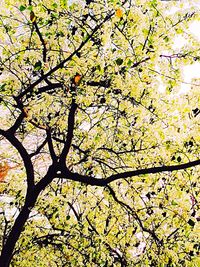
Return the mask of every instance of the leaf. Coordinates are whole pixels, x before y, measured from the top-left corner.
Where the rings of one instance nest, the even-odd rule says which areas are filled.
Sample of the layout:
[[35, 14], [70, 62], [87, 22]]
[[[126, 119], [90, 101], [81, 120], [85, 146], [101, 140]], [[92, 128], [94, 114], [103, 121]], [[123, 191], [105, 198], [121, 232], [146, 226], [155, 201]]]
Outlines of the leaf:
[[27, 118], [28, 116], [29, 109], [28, 108], [24, 108], [23, 111], [25, 117]]
[[79, 85], [82, 77], [81, 75], [77, 73], [74, 78], [74, 81], [75, 85]]
[[62, 8], [66, 8], [67, 6], [67, 0], [61, 0], [61, 6]]
[[27, 10], [32, 11], [33, 7], [31, 4], [30, 6], [28, 6]]
[[0, 85], [0, 92], [6, 91], [5, 90], [6, 83], [2, 83], [4, 84]]
[[33, 24], [36, 20], [36, 17], [34, 12], [32, 10], [30, 13], [30, 19]]
[[100, 103], [103, 104], [106, 102], [105, 96], [104, 98], [103, 96], [100, 100]]
[[58, 37], [64, 37], [65, 36], [63, 32], [62, 31], [58, 31], [60, 32], [57, 32], [55, 36]]
[[127, 63], [127, 66], [130, 67], [131, 67], [133, 62], [129, 59]]
[[194, 227], [195, 223], [193, 220], [189, 219], [188, 224], [193, 227]]
[[22, 13], [24, 10], [26, 10], [26, 6], [22, 5], [19, 7], [19, 9]]
[[42, 67], [42, 63], [43, 62], [39, 61], [37, 62], [36, 62], [34, 66], [34, 70], [37, 71], [41, 69]]
[[57, 3], [53, 3], [52, 6], [55, 10], [58, 6], [58, 4]]
[[178, 203], [176, 201], [172, 200], [171, 204], [174, 206], [178, 205]]
[[10, 168], [9, 164], [6, 162], [2, 162], [4, 163], [0, 163], [0, 182], [3, 182]]
[[116, 60], [116, 64], [119, 65], [121, 65], [123, 63], [123, 59], [119, 58]]
[[116, 11], [116, 15], [119, 19], [120, 18], [123, 16], [123, 12], [119, 7]]

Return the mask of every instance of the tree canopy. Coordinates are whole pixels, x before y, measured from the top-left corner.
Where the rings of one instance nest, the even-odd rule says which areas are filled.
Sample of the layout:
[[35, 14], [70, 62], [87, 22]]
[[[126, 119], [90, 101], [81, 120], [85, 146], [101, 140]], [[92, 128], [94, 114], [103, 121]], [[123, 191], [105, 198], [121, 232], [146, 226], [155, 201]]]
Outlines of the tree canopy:
[[[200, 19], [199, 12], [193, 0], [190, 6], [186, 6], [181, 1], [135, 0], [69, 1], [65, 0], [47, 1], [4, 0], [1, 5], [0, 14], [0, 178], [1, 203], [0, 207], [1, 245], [0, 267], [15, 266], [103, 266], [200, 266], [200, 215], [199, 206], [200, 190], [199, 183], [200, 163], [199, 106], [198, 79], [193, 80], [189, 91], [183, 92], [180, 87], [184, 82], [183, 67], [200, 61], [199, 40], [190, 32], [189, 27], [192, 21]], [[187, 39], [187, 43], [177, 48], [174, 44], [174, 39], [177, 35]]]

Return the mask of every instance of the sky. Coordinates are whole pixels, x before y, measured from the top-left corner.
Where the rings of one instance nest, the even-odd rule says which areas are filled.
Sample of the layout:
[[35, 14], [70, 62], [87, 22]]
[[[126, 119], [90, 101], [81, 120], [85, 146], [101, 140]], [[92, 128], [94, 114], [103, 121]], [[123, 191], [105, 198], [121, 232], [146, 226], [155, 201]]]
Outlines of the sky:
[[[181, 83], [181, 87], [180, 92], [182, 93], [186, 92], [191, 89], [191, 85], [193, 77], [194, 78], [200, 78], [200, 63], [198, 62], [194, 62], [196, 63], [185, 66], [183, 70], [184, 77], [184, 81], [185, 82]], [[195, 20], [197, 21], [192, 22], [189, 27], [189, 31], [200, 41], [200, 21]], [[188, 40], [181, 36], [177, 36], [174, 41], [174, 47], [179, 49], [186, 44], [187, 44]], [[200, 0], [198, 0], [196, 6], [197, 4], [197, 9], [200, 13]], [[183, 0], [185, 3], [185, 7], [189, 8], [187, 1]], [[177, 11], [177, 9], [175, 8], [170, 11], [172, 12]], [[200, 80], [199, 83], [200, 85]]]
[[[184, 76], [184, 83], [181, 84], [181, 91], [186, 91], [190, 90], [191, 86], [190, 83], [192, 83], [192, 79], [195, 78], [200, 78], [200, 63], [198, 62], [196, 62], [193, 64], [185, 66], [183, 70]], [[199, 32], [200, 26], [200, 21], [196, 21], [191, 24], [189, 28], [191, 33], [195, 35], [195, 36], [200, 42], [200, 30]], [[178, 39], [178, 37], [176, 41], [175, 40], [175, 45], [182, 46], [187, 43], [187, 42], [188, 41], [183, 38]], [[200, 85], [200, 80], [199, 83]]]

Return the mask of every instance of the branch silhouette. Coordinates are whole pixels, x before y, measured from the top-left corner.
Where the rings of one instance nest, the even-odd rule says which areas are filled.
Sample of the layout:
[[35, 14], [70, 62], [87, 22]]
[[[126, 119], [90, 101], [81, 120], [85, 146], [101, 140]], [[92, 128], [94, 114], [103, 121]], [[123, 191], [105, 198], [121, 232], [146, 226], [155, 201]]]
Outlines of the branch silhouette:
[[124, 172], [112, 175], [106, 178], [99, 178], [91, 177], [86, 175], [82, 175], [78, 173], [74, 173], [68, 170], [67, 168], [63, 167], [60, 174], [57, 175], [61, 178], [65, 178], [76, 181], [91, 185], [101, 186], [105, 186], [109, 184], [114, 181], [121, 179], [129, 178], [141, 175], [149, 174], [153, 174], [165, 172], [171, 172], [175, 171], [182, 170], [200, 165], [200, 160], [196, 160], [190, 162], [177, 165], [162, 166], [147, 168]]

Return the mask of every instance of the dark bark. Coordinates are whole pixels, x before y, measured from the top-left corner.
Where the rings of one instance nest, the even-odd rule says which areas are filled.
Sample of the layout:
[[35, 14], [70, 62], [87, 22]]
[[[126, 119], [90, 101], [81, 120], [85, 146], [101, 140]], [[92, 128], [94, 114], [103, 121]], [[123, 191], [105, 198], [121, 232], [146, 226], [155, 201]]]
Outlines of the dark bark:
[[67, 179], [75, 181], [84, 183], [90, 185], [102, 186], [106, 186], [112, 182], [117, 180], [122, 179], [130, 178], [136, 176], [148, 174], [153, 174], [165, 172], [171, 172], [175, 171], [182, 170], [200, 165], [200, 159], [182, 164], [165, 166], [165, 165], [161, 166], [148, 168], [140, 169], [135, 170], [126, 172], [119, 173], [109, 176], [106, 178], [101, 178], [91, 177], [86, 175], [82, 175], [78, 173], [73, 173], [63, 166], [62, 166], [60, 175], [59, 173], [57, 177], [63, 178], [67, 178]]
[[72, 100], [71, 106], [68, 117], [68, 129], [66, 141], [64, 147], [60, 156], [60, 164], [63, 166], [65, 166], [66, 158], [70, 149], [72, 141], [74, 129], [75, 121], [75, 113], [77, 109], [78, 106], [77, 105], [74, 98]]
[[23, 230], [23, 228], [28, 218], [31, 211], [31, 208], [34, 207], [34, 206], [37, 199], [36, 193], [34, 197], [33, 195], [28, 196], [24, 206], [20, 212], [13, 226], [11, 231], [8, 236], [2, 250], [0, 258], [0, 266], [3, 267], [7, 267], [9, 266], [13, 256], [13, 252], [16, 244], [19, 238], [19, 237]]
[[15, 136], [13, 132], [11, 131], [12, 127], [8, 130], [6, 131], [0, 129], [0, 135], [4, 136], [13, 146], [18, 152], [20, 155], [23, 161], [24, 166], [26, 170], [27, 180], [28, 190], [32, 190], [32, 189], [34, 185], [34, 170], [32, 162], [30, 156], [23, 145], [22, 144]]
[[23, 228], [28, 218], [32, 208], [34, 207], [38, 197], [41, 191], [52, 181], [56, 174], [56, 167], [53, 165], [49, 167], [49, 168], [46, 175], [41, 180], [38, 184], [33, 187], [31, 191], [30, 188], [27, 192], [25, 203], [16, 220], [13, 226], [11, 231], [8, 236], [2, 250], [0, 258], [0, 267], [7, 267], [9, 266], [12, 259], [15, 246], [23, 230]]

